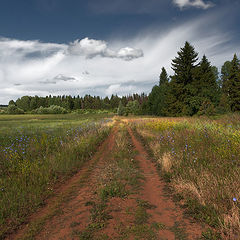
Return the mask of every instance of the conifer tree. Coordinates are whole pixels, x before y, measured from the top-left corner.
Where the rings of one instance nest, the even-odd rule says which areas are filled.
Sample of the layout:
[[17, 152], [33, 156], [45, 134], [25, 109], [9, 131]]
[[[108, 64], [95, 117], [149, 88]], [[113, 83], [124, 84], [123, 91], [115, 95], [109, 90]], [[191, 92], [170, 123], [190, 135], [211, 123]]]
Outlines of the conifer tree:
[[232, 65], [231, 61], [226, 61], [222, 67], [221, 70], [221, 78], [222, 90], [223, 94], [228, 95], [228, 83], [230, 72]]
[[125, 112], [124, 106], [123, 106], [121, 101], [120, 100], [119, 105], [117, 110], [117, 114], [120, 116], [123, 116]]
[[198, 53], [195, 52], [194, 47], [189, 44], [191, 43], [186, 42], [184, 47], [178, 52], [178, 57], [172, 60], [172, 69], [174, 70], [177, 84], [178, 83], [181, 83], [185, 85], [190, 84], [192, 83], [193, 79], [193, 70], [196, 65], [195, 63], [197, 62], [198, 58]]
[[235, 54], [233, 59], [231, 63], [232, 63], [229, 76], [228, 93], [230, 106], [232, 111], [240, 111], [240, 68], [239, 61], [236, 54]]
[[[218, 100], [218, 96], [217, 77], [215, 73], [213, 68], [205, 55], [204, 55], [201, 61], [199, 66], [196, 69], [195, 73], [194, 86], [196, 89], [195, 94], [196, 92], [196, 96], [198, 96], [201, 101], [201, 104], [206, 101], [208, 101], [212, 103], [216, 106]], [[198, 110], [200, 109], [195, 109]]]
[[163, 66], [162, 71], [160, 75], [159, 90], [159, 92], [157, 98], [157, 112], [156, 114], [160, 116], [166, 116], [167, 114], [167, 99], [168, 95], [169, 81], [167, 72]]
[[172, 68], [175, 73], [173, 77], [170, 85], [171, 89], [170, 90], [170, 95], [171, 101], [168, 102], [173, 106], [169, 106], [169, 109], [172, 109], [170, 115], [192, 115], [192, 110], [190, 104], [191, 96], [194, 96], [193, 82], [194, 78], [194, 70], [197, 65], [196, 63], [198, 59], [198, 53], [196, 53], [193, 46], [186, 42], [184, 47], [178, 52], [178, 56], [172, 60]]
[[163, 67], [159, 78], [160, 79], [159, 82], [159, 86], [161, 86], [168, 83], [169, 79], [168, 81], [168, 77], [166, 69]]
[[150, 114], [157, 115], [158, 104], [159, 96], [159, 86], [155, 85], [152, 89], [151, 93], [149, 95], [147, 105], [147, 113]]

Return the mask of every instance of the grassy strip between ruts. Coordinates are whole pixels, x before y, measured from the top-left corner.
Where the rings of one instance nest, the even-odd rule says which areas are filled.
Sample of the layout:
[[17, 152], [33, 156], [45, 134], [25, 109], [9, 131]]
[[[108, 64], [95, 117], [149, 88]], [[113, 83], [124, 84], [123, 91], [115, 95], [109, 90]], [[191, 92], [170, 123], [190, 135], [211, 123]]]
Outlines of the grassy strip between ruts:
[[[147, 146], [150, 153], [155, 160], [159, 170], [160, 176], [164, 177], [170, 184], [176, 196], [187, 212], [210, 226], [209, 230], [202, 235], [206, 239], [239, 239], [240, 232], [239, 213], [239, 207], [237, 195], [240, 191], [240, 184], [238, 179], [239, 173], [238, 161], [239, 157], [239, 148], [240, 138], [238, 121], [226, 124], [226, 119], [214, 121], [208, 119], [193, 121], [193, 119], [177, 119], [177, 120], [164, 118], [155, 120], [152, 122], [143, 121], [135, 125], [135, 132], [142, 141]], [[240, 116], [235, 115], [234, 119]]]
[[1, 188], [0, 195], [0, 223], [1, 227], [0, 234], [0, 239], [4, 238], [6, 234], [14, 230], [17, 226], [25, 221], [27, 215], [36, 210], [52, 192], [55, 183], [64, 180], [75, 173], [82, 165], [86, 161], [91, 158], [92, 154], [96, 151], [97, 147], [109, 133], [110, 128], [102, 125], [101, 123], [95, 125], [91, 123], [83, 126], [79, 125], [67, 130], [60, 136], [46, 133], [44, 131], [39, 135], [29, 137], [24, 135], [20, 138], [15, 140], [10, 147], [2, 147], [0, 154], [0, 163], [1, 167], [0, 176], [0, 184]]

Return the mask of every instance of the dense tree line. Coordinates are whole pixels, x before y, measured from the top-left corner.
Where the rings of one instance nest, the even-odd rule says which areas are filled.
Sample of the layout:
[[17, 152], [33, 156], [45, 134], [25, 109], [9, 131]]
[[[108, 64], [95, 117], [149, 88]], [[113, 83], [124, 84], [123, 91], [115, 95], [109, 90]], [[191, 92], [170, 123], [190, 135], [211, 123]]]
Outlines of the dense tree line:
[[86, 95], [83, 97], [78, 96], [74, 97], [70, 96], [52, 96], [50, 95], [45, 97], [31, 96], [24, 96], [16, 100], [15, 103], [12, 99], [9, 103], [9, 105], [14, 105], [18, 108], [26, 112], [29, 112], [41, 108], [39, 107], [47, 108], [51, 106], [58, 106], [70, 111], [81, 109], [107, 109], [112, 110], [118, 108], [120, 101], [122, 102], [123, 106], [127, 106], [129, 102], [137, 101], [141, 107], [147, 100], [147, 95], [143, 94], [135, 94], [127, 96], [120, 97], [116, 95], [112, 95], [109, 99], [109, 97], [102, 98], [98, 96], [94, 96]]
[[240, 111], [240, 64], [236, 54], [231, 62], [229, 61], [225, 62], [221, 70], [221, 78], [219, 75], [217, 68], [210, 63], [205, 55], [202, 58], [198, 63], [198, 53], [196, 53], [194, 48], [190, 43], [186, 42], [184, 47], [180, 49], [176, 58], [172, 60], [172, 68], [174, 72], [173, 76], [168, 77], [166, 70], [162, 67], [159, 84], [153, 87], [148, 99], [145, 112], [149, 114], [164, 116], [177, 116], [201, 114], [209, 114], [222, 113], [230, 111]]

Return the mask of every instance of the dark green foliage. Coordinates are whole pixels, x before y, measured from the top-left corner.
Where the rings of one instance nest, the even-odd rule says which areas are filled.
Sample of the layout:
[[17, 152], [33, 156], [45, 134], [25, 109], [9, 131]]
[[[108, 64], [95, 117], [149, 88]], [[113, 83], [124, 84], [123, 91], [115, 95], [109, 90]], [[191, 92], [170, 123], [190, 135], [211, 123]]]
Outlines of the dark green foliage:
[[[193, 106], [192, 110], [192, 114], [196, 114], [199, 110], [203, 112], [207, 109], [213, 108], [217, 105], [218, 99], [218, 94], [217, 76], [216, 69], [212, 67], [205, 55], [204, 55], [200, 63], [200, 64], [195, 70], [194, 83], [193, 81], [194, 92], [193, 90], [194, 95], [192, 99], [196, 100], [196, 104]], [[202, 110], [205, 109], [204, 111]]]
[[170, 107], [172, 115], [193, 115], [192, 104], [192, 98], [195, 94], [193, 85], [194, 77], [194, 71], [196, 67], [196, 63], [198, 59], [197, 56], [199, 55], [195, 51], [193, 46], [186, 42], [184, 47], [178, 52], [178, 56], [172, 61], [172, 68], [175, 73], [172, 79], [173, 83], [171, 86], [171, 92], [172, 98], [174, 101], [170, 103], [176, 105]]
[[235, 54], [231, 64], [232, 65], [230, 70], [228, 88], [228, 93], [230, 106], [232, 111], [240, 111], [240, 68], [239, 61], [236, 54]]
[[159, 86], [161, 86], [167, 84], [169, 80], [168, 81], [168, 76], [165, 68], [163, 66], [162, 71], [160, 75], [160, 77]]
[[121, 101], [120, 100], [118, 108], [117, 113], [119, 116], [123, 116], [125, 113], [126, 112], [124, 106], [123, 106]]
[[150, 114], [156, 115], [157, 114], [158, 102], [159, 90], [159, 86], [155, 85], [152, 89], [151, 93], [149, 95], [147, 105], [147, 113]]
[[22, 98], [17, 100], [16, 103], [17, 107], [25, 111], [29, 111], [30, 109], [30, 102], [31, 100], [29, 96], [23, 96]]
[[172, 61], [172, 69], [174, 70], [175, 74], [176, 82], [178, 83], [182, 83], [185, 87], [187, 84], [191, 84], [193, 80], [193, 70], [196, 65], [197, 64], [195, 64], [198, 59], [198, 57], [197, 59], [198, 53], [196, 53], [193, 46], [192, 46], [187, 42], [186, 42], [184, 47], [178, 52], [178, 56], [174, 59]]
[[15, 105], [15, 102], [12, 100], [10, 100], [8, 105]]
[[140, 113], [140, 105], [138, 101], [136, 100], [132, 101], [129, 101], [126, 106], [126, 110], [128, 114], [139, 115]]
[[231, 67], [232, 65], [231, 61], [226, 61], [222, 67], [221, 70], [221, 82], [222, 92], [225, 94], [229, 93], [228, 92], [228, 82], [230, 74]]
[[49, 106], [51, 107], [45, 108], [41, 106], [41, 107], [37, 109], [32, 111], [32, 113], [39, 114], [66, 114], [67, 112], [68, 111], [64, 108], [59, 106], [53, 105]]
[[147, 99], [147, 95], [143, 94], [139, 95], [139, 94], [128, 95], [130, 96], [124, 96], [121, 98], [116, 95], [112, 95], [111, 98], [107, 97], [103, 98], [96, 96], [85, 95], [84, 97], [77, 96], [77, 97], [68, 96], [62, 95], [64, 96], [52, 96], [50, 95], [45, 97], [31, 96], [25, 96], [17, 99], [16, 104], [12, 99], [8, 104], [15, 105], [19, 108], [23, 109], [26, 112], [30, 112], [37, 109], [41, 108], [47, 108], [53, 105], [61, 107], [65, 109], [70, 112], [70, 111], [83, 110], [116, 110], [121, 100], [124, 107], [131, 101], [137, 101], [140, 106], [140, 112], [142, 112], [142, 106], [146, 103]]
[[166, 68], [162, 68], [162, 73], [161, 71], [160, 77], [159, 86], [155, 85], [152, 89], [151, 94], [150, 92], [147, 104], [147, 110], [149, 114], [159, 115], [160, 116], [166, 116], [167, 114], [167, 99], [168, 95], [169, 81], [167, 73], [165, 69]]
[[166, 70], [163, 67], [160, 76], [159, 86], [154, 86], [150, 94], [146, 105], [144, 105], [147, 113], [150, 114], [164, 116], [180, 116], [189, 115], [191, 116], [196, 114], [201, 115], [212, 115], [218, 113], [222, 113], [230, 111], [240, 111], [240, 66], [236, 54], [232, 62], [226, 61], [221, 70], [221, 77], [220, 79], [217, 67], [211, 65], [206, 56], [204, 55], [199, 64], [197, 62], [198, 58], [193, 46], [186, 42], [184, 47], [180, 49], [176, 58], [172, 62], [172, 68], [174, 71], [174, 75], [170, 77], [171, 81], [169, 82]]
[[210, 101], [206, 100], [202, 103], [202, 104], [198, 112], [198, 115], [205, 115], [210, 116], [215, 114], [215, 110], [214, 106]]

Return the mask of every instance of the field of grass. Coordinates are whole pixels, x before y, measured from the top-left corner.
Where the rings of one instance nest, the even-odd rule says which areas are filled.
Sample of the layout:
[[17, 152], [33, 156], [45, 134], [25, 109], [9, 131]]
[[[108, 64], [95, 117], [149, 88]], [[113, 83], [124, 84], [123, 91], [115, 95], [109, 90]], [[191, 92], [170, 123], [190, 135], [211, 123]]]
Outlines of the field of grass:
[[[240, 114], [233, 114], [212, 118], [203, 117], [199, 118], [169, 118], [135, 117], [121, 118], [122, 124], [129, 123], [149, 151], [156, 163], [160, 177], [164, 178], [178, 203], [184, 207], [188, 213], [210, 227], [203, 235], [205, 239], [237, 239], [240, 234], [240, 135]], [[0, 115], [0, 239], [3, 239], [4, 235], [12, 231], [25, 221], [27, 216], [36, 211], [53, 192], [56, 183], [63, 182], [75, 173], [90, 159], [97, 148], [109, 134], [112, 123], [112, 116], [105, 114], [66, 114], [62, 115]], [[107, 203], [112, 197], [119, 197], [124, 198], [129, 194], [127, 185], [131, 186], [137, 183], [136, 177], [133, 177], [137, 170], [129, 159], [132, 159], [134, 155], [126, 129], [120, 125], [116, 138], [114, 151], [109, 156], [109, 164], [101, 173], [97, 193], [100, 203]], [[94, 235], [94, 231], [87, 229], [80, 234], [83, 240], [83, 234]], [[105, 205], [93, 205], [92, 213], [95, 214], [96, 207], [104, 207], [101, 211], [105, 211]], [[127, 236], [131, 233], [123, 232]], [[93, 217], [93, 226], [96, 222]], [[116, 161], [114, 166], [112, 159]]]
[[8, 232], [12, 230], [25, 221], [25, 217], [36, 210], [51, 193], [56, 182], [63, 181], [69, 177], [81, 167], [84, 162], [91, 158], [92, 154], [96, 151], [97, 147], [109, 133], [111, 120], [106, 114], [88, 115], [69, 114], [67, 115], [0, 115], [0, 213], [0, 239]]
[[205, 118], [158, 118], [152, 119], [148, 118], [137, 121], [133, 124], [137, 133], [148, 146], [154, 157], [158, 166], [160, 175], [164, 177], [176, 194], [176, 196], [182, 205], [192, 214], [198, 219], [206, 223], [210, 226], [209, 230], [206, 234], [207, 239], [237, 239], [240, 235], [240, 164], [240, 114], [234, 114], [213, 119]]

